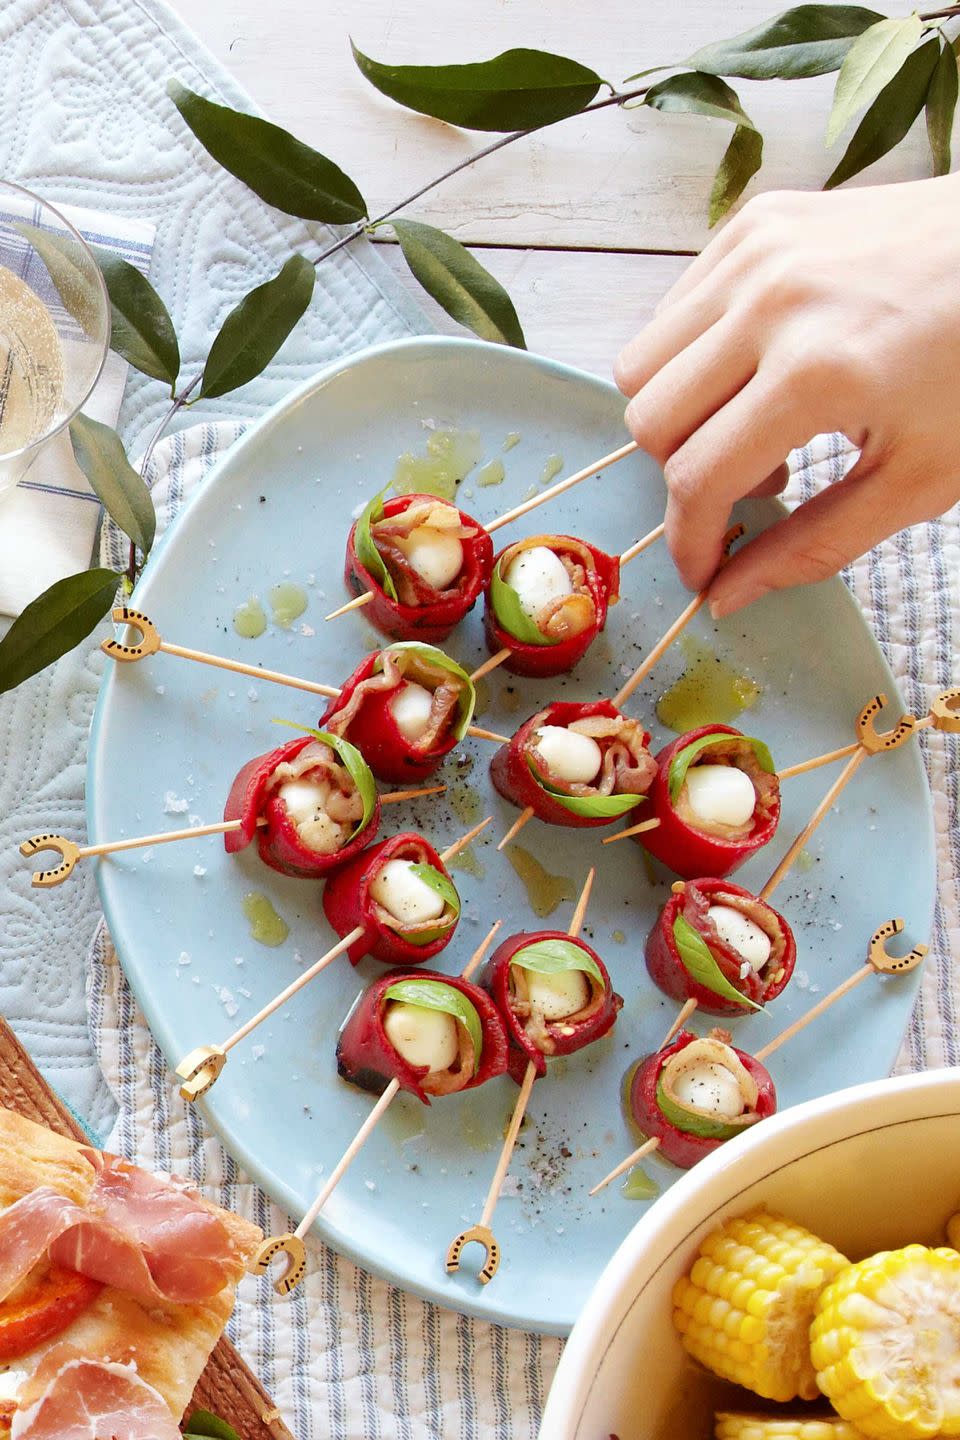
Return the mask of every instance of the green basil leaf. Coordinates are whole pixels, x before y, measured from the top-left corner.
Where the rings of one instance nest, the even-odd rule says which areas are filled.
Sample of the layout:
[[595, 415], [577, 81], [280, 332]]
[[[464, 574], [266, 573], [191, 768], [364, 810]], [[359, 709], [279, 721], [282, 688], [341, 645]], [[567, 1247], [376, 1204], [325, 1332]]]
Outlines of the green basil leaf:
[[510, 963], [540, 974], [550, 975], [577, 970], [590, 975], [602, 988], [606, 988], [602, 973], [594, 958], [573, 940], [545, 939], [524, 947], [512, 956]]
[[734, 1138], [749, 1126], [756, 1123], [752, 1114], [748, 1114], [740, 1121], [715, 1121], [692, 1113], [669, 1097], [661, 1079], [657, 1079], [656, 1100], [658, 1107], [668, 1122], [681, 1131], [704, 1138], [725, 1141]]
[[353, 44], [354, 59], [367, 80], [383, 94], [412, 110], [470, 129], [490, 131], [528, 130], [548, 125], [584, 110], [604, 82], [593, 70], [573, 60], [544, 51], [514, 48], [484, 62], [441, 66], [388, 66], [366, 56]]
[[314, 267], [303, 255], [294, 254], [283, 266], [276, 276], [253, 290], [228, 314], [208, 354], [203, 374], [200, 398], [218, 397], [228, 393], [259, 375], [277, 352], [310, 305], [316, 277]]
[[609, 795], [579, 796], [569, 794], [552, 786], [536, 769], [532, 761], [528, 756], [528, 765], [535, 781], [544, 791], [571, 813], [588, 818], [599, 818], [613, 819], [626, 814], [644, 801], [646, 797], [642, 795], [622, 793]]
[[673, 936], [683, 966], [694, 980], [713, 993], [746, 1009], [762, 1010], [762, 1006], [751, 1000], [726, 979], [704, 939], [682, 914], [677, 914], [673, 926]]
[[77, 321], [84, 333], [94, 339], [103, 338], [105, 329], [104, 298], [100, 277], [85, 248], [68, 234], [58, 234], [18, 221], [14, 228], [31, 243], [42, 259], [67, 312]]
[[922, 24], [918, 15], [914, 13], [908, 16], [881, 19], [857, 38], [845, 57], [838, 76], [826, 136], [827, 147], [833, 145], [856, 112], [873, 101], [886, 84], [893, 79], [916, 46], [922, 34]]
[[896, 75], [881, 91], [862, 119], [837, 167], [825, 182], [824, 189], [830, 190], [863, 170], [894, 148], [908, 133], [924, 105], [929, 86], [939, 55], [939, 43], [933, 38], [912, 52]]
[[210, 102], [171, 78], [166, 89], [192, 133], [215, 160], [271, 206], [299, 218], [341, 224], [359, 221], [367, 216], [367, 205], [354, 181], [331, 160], [301, 142], [284, 129], [265, 120]]
[[686, 63], [700, 72], [760, 80], [775, 78], [790, 79], [811, 77], [838, 69], [856, 37], [883, 17], [876, 12], [855, 5], [807, 4], [795, 7], [729, 39], [711, 43], [695, 52]]
[[750, 744], [761, 768], [768, 773], [775, 773], [775, 766], [768, 746], [763, 742], [753, 737], [745, 736], [735, 737], [723, 734], [712, 734], [703, 737], [677, 751], [671, 759], [668, 774], [668, 788], [671, 801], [675, 803], [678, 797], [690, 765], [701, 751], [711, 746], [738, 739]]
[[123, 577], [110, 569], [94, 569], [79, 573], [56, 582], [23, 610], [0, 643], [0, 694], [11, 690], [61, 657], [87, 637], [111, 607]]
[[129, 463], [120, 437], [112, 428], [81, 413], [70, 422], [69, 433], [76, 461], [111, 518], [145, 555], [149, 553], [155, 537], [156, 515], [150, 492], [140, 475]]
[[457, 718], [454, 733], [458, 741], [463, 739], [473, 718], [476, 702], [476, 688], [468, 673], [453, 659], [437, 647], [419, 641], [402, 641], [393, 643], [384, 648], [392, 652], [403, 652], [415, 654], [426, 663], [446, 671], [461, 682], [458, 701]]
[[501, 561], [498, 561], [492, 572], [489, 601], [498, 623], [510, 635], [521, 642], [541, 646], [551, 646], [561, 642], [544, 634], [533, 619], [522, 607], [518, 593], [501, 577]]
[[750, 129], [755, 128], [752, 121], [743, 109], [735, 91], [717, 76], [695, 72], [686, 72], [670, 77], [650, 87], [644, 98], [644, 104], [663, 112], [692, 113], [729, 121]]
[[225, 1421], [207, 1410], [197, 1410], [191, 1415], [184, 1433], [184, 1440], [240, 1440], [240, 1435]]
[[93, 253], [105, 281], [111, 304], [111, 348], [141, 372], [175, 387], [181, 363], [178, 343], [172, 320], [163, 301], [151, 284], [139, 270], [112, 251], [95, 245]]
[[459, 916], [461, 903], [459, 895], [451, 879], [445, 874], [428, 863], [423, 862], [412, 865], [411, 872], [443, 899], [445, 904], [452, 908], [455, 913]]
[[478, 1071], [482, 1051], [483, 1035], [481, 1022], [476, 1009], [471, 1000], [457, 989], [438, 980], [417, 979], [400, 981], [384, 991], [384, 999], [396, 1001], [448, 1013], [464, 1026], [473, 1044], [475, 1061], [474, 1074]]
[[354, 536], [354, 548], [360, 562], [375, 579], [388, 597], [394, 601], [398, 598], [396, 588], [392, 577], [376, 546], [371, 533], [371, 524], [383, 518], [385, 490], [380, 492], [367, 504], [357, 521]]
[[520, 348], [526, 348], [525, 338], [512, 301], [506, 290], [463, 245], [445, 232], [420, 222], [398, 218], [390, 221], [409, 269], [426, 291], [453, 319], [485, 340]]
[[952, 45], [947, 43], [942, 46], [926, 97], [926, 123], [933, 164], [933, 174], [939, 176], [949, 173], [951, 165], [951, 140], [958, 95], [958, 70], [957, 57]]
[[758, 171], [762, 163], [763, 137], [758, 131], [738, 124], [735, 130], [715, 176], [709, 200], [708, 223], [711, 228], [721, 219], [739, 198], [752, 176]]
[[377, 798], [376, 782], [370, 769], [359, 750], [351, 743], [339, 736], [283, 719], [275, 719], [274, 723], [281, 724], [308, 734], [334, 751], [354, 781], [363, 803], [363, 815], [351, 834], [351, 840], [366, 827], [373, 813]]

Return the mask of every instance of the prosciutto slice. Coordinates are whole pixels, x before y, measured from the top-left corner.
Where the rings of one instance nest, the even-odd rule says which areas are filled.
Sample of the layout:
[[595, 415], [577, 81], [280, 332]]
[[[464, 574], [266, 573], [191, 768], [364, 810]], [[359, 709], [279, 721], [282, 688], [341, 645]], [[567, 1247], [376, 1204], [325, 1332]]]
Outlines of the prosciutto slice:
[[10, 1440], [101, 1440], [108, 1436], [113, 1440], [181, 1440], [180, 1431], [167, 1404], [159, 1392], [140, 1378], [134, 1367], [76, 1357], [64, 1359], [63, 1346], [43, 1360], [28, 1385], [29, 1405], [15, 1410]]

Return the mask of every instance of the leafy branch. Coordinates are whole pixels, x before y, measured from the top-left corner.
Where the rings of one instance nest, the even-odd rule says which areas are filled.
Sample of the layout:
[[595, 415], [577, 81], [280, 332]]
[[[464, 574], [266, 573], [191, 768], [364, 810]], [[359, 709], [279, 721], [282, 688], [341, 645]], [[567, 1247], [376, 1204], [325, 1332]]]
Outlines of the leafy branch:
[[[960, 4], [890, 18], [858, 5], [803, 3], [744, 32], [703, 46], [684, 61], [657, 65], [629, 75], [618, 88], [575, 59], [531, 49], [514, 49], [480, 63], [428, 66], [392, 66], [353, 49], [354, 61], [371, 86], [408, 109], [468, 130], [498, 133], [495, 138], [372, 219], [359, 186], [337, 164], [271, 122], [216, 104], [171, 79], [167, 91], [185, 123], [209, 155], [267, 204], [298, 218], [347, 228], [316, 256], [289, 255], [272, 278], [252, 289], [225, 317], [199, 374], [181, 383], [181, 352], [175, 328], [162, 298], [135, 268], [108, 251], [96, 253], [112, 304], [113, 348], [136, 369], [169, 387], [171, 404], [146, 447], [139, 473], [131, 466], [116, 431], [80, 415], [69, 428], [77, 461], [107, 512], [131, 542], [127, 574], [97, 568], [59, 581], [30, 604], [0, 643], [0, 693], [23, 682], [86, 638], [109, 610], [120, 585], [132, 589], [153, 545], [157, 519], [145, 477], [157, 442], [180, 411], [202, 399], [224, 396], [261, 374], [309, 308], [319, 265], [355, 241], [390, 227], [412, 275], [454, 320], [488, 340], [523, 348], [523, 330], [508, 292], [455, 237], [402, 213], [452, 176], [554, 124], [614, 108], [644, 108], [652, 113], [693, 115], [729, 124], [733, 132], [713, 180], [707, 207], [711, 227], [728, 213], [762, 165], [764, 139], [729, 80], [794, 81], [836, 72], [837, 78], [825, 136], [828, 149], [860, 118], [824, 188], [839, 186], [896, 148], [924, 111], [934, 175], [948, 173], [958, 93], [957, 38], [949, 22], [960, 19]], [[65, 301], [83, 325], [85, 296], [76, 289], [76, 267], [65, 245], [31, 235]]]

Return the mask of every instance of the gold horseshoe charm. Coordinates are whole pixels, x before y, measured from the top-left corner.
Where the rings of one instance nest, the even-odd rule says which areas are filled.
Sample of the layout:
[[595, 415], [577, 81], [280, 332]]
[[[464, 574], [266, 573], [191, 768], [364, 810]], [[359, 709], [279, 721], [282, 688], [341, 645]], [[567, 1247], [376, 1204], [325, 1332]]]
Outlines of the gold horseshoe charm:
[[498, 1270], [501, 1256], [500, 1246], [489, 1227], [478, 1224], [458, 1235], [449, 1246], [446, 1257], [445, 1268], [448, 1274], [459, 1270], [462, 1252], [467, 1243], [476, 1242], [483, 1246], [486, 1252], [486, 1259], [478, 1274], [479, 1281], [484, 1285], [490, 1282]]
[[916, 945], [907, 955], [900, 957], [891, 956], [886, 950], [886, 942], [890, 937], [903, 931], [905, 922], [900, 918], [894, 918], [878, 928], [871, 938], [868, 949], [868, 963], [880, 974], [900, 974], [911, 970], [921, 963], [928, 952], [928, 946], [921, 944]]
[[273, 1283], [275, 1291], [281, 1295], [287, 1295], [301, 1282], [307, 1270], [306, 1248], [303, 1240], [295, 1234], [287, 1233], [280, 1236], [265, 1238], [248, 1265], [249, 1272], [256, 1275], [265, 1275], [277, 1255], [284, 1253], [288, 1258], [282, 1274]]
[[726, 532], [723, 541], [723, 555], [724, 559], [729, 558], [733, 546], [746, 532], [746, 527], [741, 523], [737, 523]]
[[72, 873], [80, 857], [80, 847], [74, 842], [60, 835], [52, 834], [42, 834], [23, 841], [19, 848], [21, 856], [28, 857], [47, 851], [55, 851], [61, 856], [61, 864], [46, 870], [34, 872], [31, 878], [32, 888], [50, 888], [62, 884]]
[[955, 733], [960, 733], [960, 686], [940, 694], [931, 707], [930, 713], [934, 727], [938, 730]]
[[877, 694], [862, 710], [856, 721], [857, 738], [861, 746], [871, 755], [897, 748], [914, 734], [917, 723], [916, 718], [908, 714], [902, 715], [894, 728], [886, 733], [878, 733], [875, 727], [876, 717], [887, 704], [887, 697], [883, 694]]
[[103, 652], [118, 662], [134, 662], [158, 652], [161, 646], [161, 636], [151, 620], [143, 613], [124, 606], [113, 608], [112, 619], [115, 624], [126, 624], [141, 634], [140, 643], [132, 646], [124, 645], [114, 638], [103, 641], [100, 647]]
[[223, 1070], [226, 1063], [226, 1053], [220, 1046], [214, 1045], [200, 1046], [189, 1053], [176, 1068], [175, 1074], [184, 1082], [178, 1091], [184, 1100], [191, 1103], [199, 1099], [209, 1091], [216, 1082]]

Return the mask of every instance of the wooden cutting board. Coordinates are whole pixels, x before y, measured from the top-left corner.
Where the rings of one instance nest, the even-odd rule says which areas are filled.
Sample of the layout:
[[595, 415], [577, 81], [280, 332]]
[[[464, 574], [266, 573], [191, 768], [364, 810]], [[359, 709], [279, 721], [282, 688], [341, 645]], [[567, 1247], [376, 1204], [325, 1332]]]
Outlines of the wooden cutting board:
[[[272, 1401], [235, 1349], [224, 1337], [213, 1351], [197, 1386], [187, 1416], [196, 1408], [207, 1409], [229, 1422], [243, 1440], [295, 1440]], [[87, 1138], [70, 1113], [49, 1087], [5, 1021], [0, 1017], [0, 1106], [17, 1111], [26, 1117], [57, 1132], [86, 1142]]]

